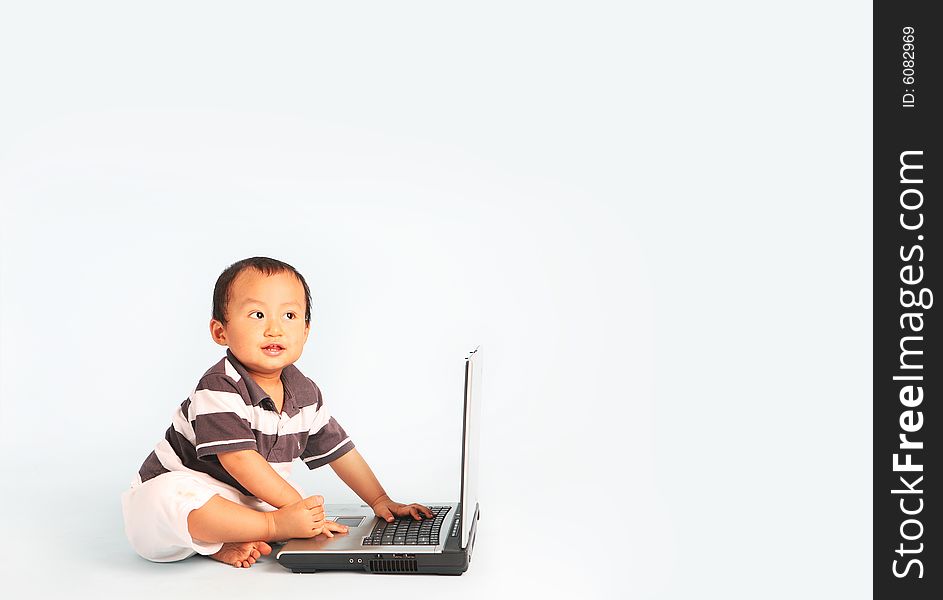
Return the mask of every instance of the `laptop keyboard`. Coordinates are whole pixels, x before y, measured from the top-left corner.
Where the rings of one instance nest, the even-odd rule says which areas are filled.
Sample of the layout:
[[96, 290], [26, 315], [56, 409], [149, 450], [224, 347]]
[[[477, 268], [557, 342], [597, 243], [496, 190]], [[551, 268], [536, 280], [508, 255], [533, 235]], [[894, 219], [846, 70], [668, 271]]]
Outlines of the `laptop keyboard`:
[[398, 517], [391, 522], [381, 521], [377, 523], [369, 536], [363, 538], [363, 545], [385, 545], [389, 544], [402, 545], [438, 545], [441, 526], [450, 509], [448, 506], [430, 506], [429, 509], [435, 514], [433, 518], [424, 518], [418, 521], [410, 517]]

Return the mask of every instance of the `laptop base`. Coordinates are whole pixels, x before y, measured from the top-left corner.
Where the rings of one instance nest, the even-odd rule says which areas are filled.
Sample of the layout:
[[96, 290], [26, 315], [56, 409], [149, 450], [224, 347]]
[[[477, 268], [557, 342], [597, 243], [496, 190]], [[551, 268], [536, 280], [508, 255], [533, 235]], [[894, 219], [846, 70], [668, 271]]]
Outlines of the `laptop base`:
[[445, 544], [443, 551], [439, 553], [410, 553], [406, 551], [401, 553], [367, 552], [304, 554], [287, 553], [278, 553], [278, 563], [296, 573], [315, 573], [319, 571], [360, 571], [370, 573], [397, 574], [425, 574], [462, 575], [470, 564], [479, 514], [476, 510], [475, 521], [472, 525], [468, 548], [462, 549], [458, 537], [450, 537]]

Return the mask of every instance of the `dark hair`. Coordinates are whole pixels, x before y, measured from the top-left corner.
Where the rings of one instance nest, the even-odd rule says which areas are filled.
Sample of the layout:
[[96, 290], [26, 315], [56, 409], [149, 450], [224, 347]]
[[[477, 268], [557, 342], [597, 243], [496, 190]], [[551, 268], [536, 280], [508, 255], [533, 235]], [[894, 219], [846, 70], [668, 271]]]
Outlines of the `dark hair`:
[[226, 314], [231, 294], [232, 283], [240, 272], [251, 268], [267, 276], [285, 272], [293, 273], [303, 286], [305, 294], [305, 323], [310, 325], [311, 315], [311, 295], [309, 287], [304, 278], [295, 268], [288, 264], [278, 260], [266, 257], [252, 257], [233, 263], [222, 272], [216, 282], [213, 295], [213, 305], [212, 318], [227, 325]]

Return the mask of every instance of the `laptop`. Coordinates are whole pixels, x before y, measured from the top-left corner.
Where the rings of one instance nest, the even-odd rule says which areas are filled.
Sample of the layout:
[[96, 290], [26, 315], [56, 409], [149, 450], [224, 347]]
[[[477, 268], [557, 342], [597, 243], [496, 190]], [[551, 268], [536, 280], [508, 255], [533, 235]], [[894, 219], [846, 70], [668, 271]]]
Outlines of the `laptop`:
[[288, 540], [276, 554], [276, 561], [297, 573], [310, 573], [326, 570], [343, 570], [403, 574], [445, 574], [460, 575], [467, 570], [472, 557], [479, 511], [477, 491], [480, 418], [481, 351], [479, 346], [465, 358], [464, 391], [464, 406], [460, 496], [457, 502], [421, 502], [433, 511], [434, 517], [417, 521], [411, 517], [399, 518], [389, 523], [375, 516], [367, 504], [325, 504], [326, 518], [347, 526], [350, 530], [345, 534], [335, 533], [332, 539], [322, 534], [312, 538]]

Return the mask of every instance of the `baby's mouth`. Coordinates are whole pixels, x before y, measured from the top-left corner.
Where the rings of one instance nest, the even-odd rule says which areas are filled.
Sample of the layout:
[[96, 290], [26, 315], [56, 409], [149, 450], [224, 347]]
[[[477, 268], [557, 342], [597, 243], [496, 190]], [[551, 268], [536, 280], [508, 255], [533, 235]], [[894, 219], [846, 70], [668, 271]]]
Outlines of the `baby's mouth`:
[[262, 347], [263, 352], [271, 356], [275, 356], [281, 353], [285, 349], [281, 345], [275, 344], [271, 344], [266, 346]]

